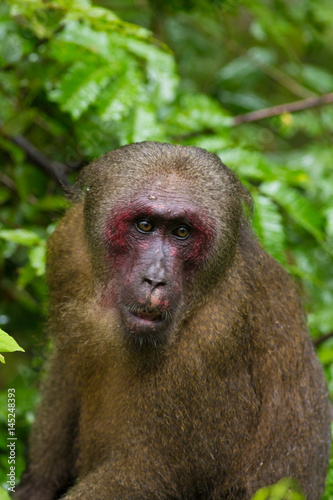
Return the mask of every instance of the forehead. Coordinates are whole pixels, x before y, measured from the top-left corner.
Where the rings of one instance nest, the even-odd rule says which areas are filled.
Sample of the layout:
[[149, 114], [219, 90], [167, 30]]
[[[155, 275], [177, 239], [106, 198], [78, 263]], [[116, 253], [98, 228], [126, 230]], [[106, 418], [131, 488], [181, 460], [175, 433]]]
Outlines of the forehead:
[[156, 204], [170, 200], [189, 202], [193, 198], [190, 193], [192, 190], [188, 182], [173, 172], [172, 174], [157, 177], [147, 180], [135, 189], [134, 190], [132, 199], [145, 199], [154, 202]]
[[198, 211], [198, 203], [195, 203], [187, 188], [185, 183], [176, 174], [171, 174], [164, 178], [155, 179], [155, 181], [143, 186], [136, 190], [131, 197], [130, 202], [131, 211], [152, 214], [163, 214], [172, 217], [176, 216], [180, 217], [192, 214]]

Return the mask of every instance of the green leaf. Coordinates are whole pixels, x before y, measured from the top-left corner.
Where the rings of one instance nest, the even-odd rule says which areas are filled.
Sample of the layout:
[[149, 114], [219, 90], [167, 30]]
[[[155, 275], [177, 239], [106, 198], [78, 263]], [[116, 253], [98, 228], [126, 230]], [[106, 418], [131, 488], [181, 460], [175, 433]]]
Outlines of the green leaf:
[[[10, 498], [8, 492], [4, 490], [4, 489], [0, 487], [0, 500], [10, 500]], [[1, 358], [3, 358], [0, 354], [0, 361], [3, 362]]]
[[322, 229], [323, 225], [323, 218], [305, 196], [303, 196], [297, 191], [285, 185], [278, 181], [274, 181], [269, 183], [263, 183], [259, 188], [262, 193], [273, 198], [287, 213], [291, 218], [307, 231], [315, 237], [318, 242], [323, 243], [324, 239], [324, 234]]
[[46, 246], [44, 245], [38, 245], [40, 246], [33, 247], [29, 252], [29, 260], [32, 267], [34, 269], [37, 276], [41, 276], [45, 273], [46, 257]]
[[157, 122], [154, 107], [147, 104], [143, 104], [136, 107], [133, 124], [132, 135], [129, 142], [140, 142], [146, 140], [151, 140], [162, 141], [164, 140], [162, 128]]
[[178, 82], [178, 77], [176, 73], [175, 61], [172, 55], [157, 48], [150, 44], [134, 39], [126, 39], [124, 42], [129, 51], [147, 61], [148, 87], [149, 91], [155, 94], [155, 98], [157, 102], [170, 103], [175, 97], [175, 93]]
[[252, 180], [255, 182], [262, 181], [273, 178], [272, 168], [269, 167], [265, 159], [261, 154], [250, 152], [248, 150], [237, 147], [225, 149], [219, 153], [222, 162], [232, 169], [236, 171], [241, 178]]
[[252, 500], [305, 500], [305, 498], [301, 491], [297, 481], [290, 478], [285, 478], [273, 485], [262, 488], [258, 491], [255, 494], [252, 498]]
[[326, 226], [327, 232], [329, 236], [333, 239], [333, 207], [329, 206], [325, 211], [326, 219], [327, 219]]
[[110, 45], [109, 38], [107, 33], [95, 30], [88, 25], [87, 22], [73, 21], [68, 21], [61, 33], [57, 34], [57, 40], [66, 41], [86, 49], [94, 54], [98, 54], [108, 60], [112, 55], [112, 51]]
[[15, 340], [4, 331], [0, 328], [0, 352], [9, 352], [20, 351], [25, 352], [23, 348], [19, 346]]
[[276, 59], [276, 55], [273, 50], [261, 47], [251, 47], [246, 54], [234, 59], [222, 68], [219, 73], [219, 77], [223, 83], [229, 83], [234, 85], [238, 88], [243, 85], [245, 80], [248, 86], [254, 81], [256, 81], [262, 77], [261, 72], [257, 69], [261, 66], [274, 63]]
[[329, 347], [328, 346], [324, 346], [324, 347], [319, 349], [317, 353], [319, 359], [323, 365], [328, 365], [333, 363], [333, 345]]
[[222, 95], [224, 104], [231, 104], [235, 106], [243, 108], [250, 111], [265, 108], [269, 106], [269, 101], [262, 96], [263, 95], [258, 95], [254, 92], [249, 90], [244, 90], [237, 92], [233, 91], [224, 90]]
[[42, 244], [31, 248], [28, 254], [29, 260], [27, 264], [23, 267], [19, 269], [19, 275], [17, 283], [18, 287], [21, 289], [25, 288], [28, 284], [32, 282], [36, 276], [42, 276], [45, 274], [46, 260], [46, 246], [43, 241]]
[[30, 262], [29, 261], [26, 265], [18, 270], [19, 272], [18, 280], [17, 281], [18, 289], [23, 290], [28, 284], [32, 282], [36, 275], [35, 271], [32, 267]]
[[229, 127], [231, 122], [229, 115], [221, 106], [218, 102], [206, 95], [202, 94], [195, 94], [189, 93], [181, 96], [177, 105], [174, 109], [172, 114], [169, 115], [168, 119], [171, 123], [171, 133], [183, 133], [186, 131], [201, 131], [204, 133], [206, 129], [213, 130], [217, 132]]
[[[107, 8], [99, 7], [91, 5], [91, 2], [87, 0], [83, 0], [80, 6], [79, 2], [76, 2], [76, 11], [69, 11], [65, 19], [76, 19], [79, 15], [82, 19], [82, 12], [86, 15], [89, 20], [97, 19], [101, 19], [103, 22], [107, 22], [107, 24], [111, 24], [116, 21], [116, 22], [121, 23], [121, 22], [114, 12], [111, 11]], [[68, 0], [61, 0], [61, 2], [66, 8], [68, 5]]]
[[140, 95], [144, 93], [144, 85], [141, 73], [133, 62], [127, 59], [124, 62], [121, 68], [121, 73], [103, 89], [98, 99], [95, 104], [98, 113], [103, 121], [114, 120], [112, 121], [117, 121], [128, 115], [130, 111], [135, 105], [139, 99]]
[[261, 195], [254, 195], [255, 207], [254, 228], [264, 248], [283, 265], [285, 262], [284, 250], [285, 246], [285, 234], [282, 222], [282, 217], [276, 204], [270, 199]]
[[102, 66], [95, 68], [83, 61], [79, 61], [72, 66], [58, 85], [56, 89], [49, 91], [49, 97], [52, 101], [59, 102], [63, 111], [68, 111], [74, 119], [78, 119], [89, 106], [92, 103], [96, 100], [100, 92], [109, 82], [112, 72], [109, 66]]
[[25, 229], [18, 229], [12, 230], [8, 229], [0, 230], [0, 238], [5, 239], [3, 240], [9, 241], [26, 246], [33, 246], [42, 242], [43, 241], [37, 234], [32, 231]]
[[302, 70], [302, 74], [306, 84], [310, 87], [317, 91], [321, 93], [325, 93], [332, 92], [333, 86], [333, 77], [332, 73], [322, 68], [317, 67], [312, 65], [303, 65]]

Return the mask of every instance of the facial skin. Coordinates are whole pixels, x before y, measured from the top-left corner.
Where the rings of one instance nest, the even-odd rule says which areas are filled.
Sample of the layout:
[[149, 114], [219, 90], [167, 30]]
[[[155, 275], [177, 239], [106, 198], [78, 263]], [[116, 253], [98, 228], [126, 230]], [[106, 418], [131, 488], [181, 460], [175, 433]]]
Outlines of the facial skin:
[[158, 189], [154, 189], [138, 195], [124, 208], [118, 208], [111, 213], [105, 234], [107, 256], [111, 268], [118, 270], [118, 283], [122, 283], [117, 298], [123, 324], [128, 333], [143, 342], [168, 331], [181, 304], [184, 290], [191, 282], [194, 271], [207, 256], [212, 239], [212, 230], [207, 218], [183, 192], [175, 191], [170, 197], [170, 189], [162, 186]]

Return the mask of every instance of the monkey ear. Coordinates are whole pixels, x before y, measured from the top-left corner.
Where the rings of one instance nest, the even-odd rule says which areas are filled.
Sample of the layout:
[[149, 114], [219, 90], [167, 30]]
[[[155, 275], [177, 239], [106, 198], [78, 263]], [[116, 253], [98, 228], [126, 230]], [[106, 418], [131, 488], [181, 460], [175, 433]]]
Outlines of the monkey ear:
[[88, 165], [80, 172], [78, 176], [74, 187], [75, 189], [75, 202], [91, 190], [93, 182], [94, 176], [96, 179], [96, 171], [97, 167], [96, 162], [92, 162], [92, 163]]
[[75, 184], [78, 192], [78, 195], [81, 196], [85, 194], [86, 192], [90, 190], [89, 173], [89, 172], [88, 168], [85, 168], [83, 172], [81, 171], [78, 176]]

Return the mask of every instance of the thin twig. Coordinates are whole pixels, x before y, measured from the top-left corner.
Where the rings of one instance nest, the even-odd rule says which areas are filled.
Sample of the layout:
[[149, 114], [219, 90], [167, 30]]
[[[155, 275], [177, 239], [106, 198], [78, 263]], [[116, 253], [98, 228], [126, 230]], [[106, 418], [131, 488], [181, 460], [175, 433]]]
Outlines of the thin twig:
[[69, 186], [69, 182], [66, 173], [66, 166], [58, 162], [55, 162], [49, 159], [42, 153], [29, 141], [24, 137], [19, 135], [14, 137], [7, 135], [1, 127], [1, 122], [0, 125], [0, 130], [3, 136], [21, 148], [26, 154], [29, 159], [30, 160], [44, 171], [47, 175], [55, 180], [63, 187]]
[[313, 341], [313, 342], [316, 347], [324, 342], [330, 338], [332, 338], [333, 336], [333, 332], [330, 332], [330, 333], [323, 335]]
[[307, 109], [327, 104], [333, 103], [333, 93], [329, 93], [316, 97], [311, 97], [306, 99], [284, 104], [271, 107], [237, 116], [233, 120], [233, 124], [236, 126], [246, 122], [251, 122], [267, 118], [285, 113], [290, 113]]
[[68, 179], [65, 173], [66, 169], [66, 166], [60, 163], [50, 160], [43, 154], [31, 143], [24, 137], [22, 136], [10, 137], [11, 141], [23, 149], [30, 160], [38, 166], [49, 176], [55, 180], [63, 187], [69, 185]]

